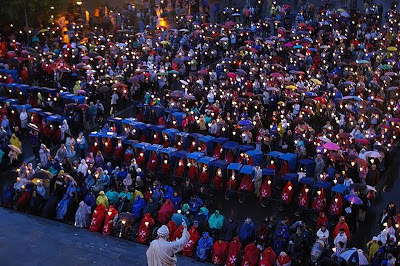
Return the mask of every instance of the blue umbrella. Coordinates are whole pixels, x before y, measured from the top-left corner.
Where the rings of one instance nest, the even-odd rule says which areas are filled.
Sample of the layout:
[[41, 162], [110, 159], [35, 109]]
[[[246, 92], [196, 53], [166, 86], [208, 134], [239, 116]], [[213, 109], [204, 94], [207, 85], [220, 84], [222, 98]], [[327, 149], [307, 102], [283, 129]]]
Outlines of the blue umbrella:
[[252, 125], [252, 122], [249, 120], [242, 120], [238, 122], [238, 125], [244, 127], [242, 126], [247, 126]]
[[349, 202], [356, 205], [362, 205], [363, 203], [363, 202], [360, 198], [355, 195], [351, 194], [349, 194], [345, 196], [345, 199]]

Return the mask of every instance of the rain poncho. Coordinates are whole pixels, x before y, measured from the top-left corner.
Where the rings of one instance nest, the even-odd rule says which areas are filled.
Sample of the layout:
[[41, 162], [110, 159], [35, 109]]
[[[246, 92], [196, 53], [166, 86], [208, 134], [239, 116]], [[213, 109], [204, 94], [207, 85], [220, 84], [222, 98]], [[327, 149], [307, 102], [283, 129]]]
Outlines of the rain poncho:
[[252, 242], [255, 238], [255, 234], [256, 234], [255, 230], [255, 226], [253, 222], [249, 223], [245, 222], [241, 227], [238, 235], [241, 243], [247, 243]]
[[172, 203], [168, 198], [166, 201], [161, 207], [158, 213], [158, 221], [162, 223], [162, 224], [166, 224], [170, 219], [173, 213], [176, 211]]
[[[154, 201], [149, 201], [145, 206], [143, 209], [143, 213], [148, 213], [153, 217], [155, 217], [157, 213], [158, 209], [158, 203]], [[136, 196], [139, 197], [141, 196]]]
[[259, 257], [259, 253], [260, 251], [254, 243], [251, 243], [245, 247], [244, 252], [244, 257], [242, 263], [242, 265], [251, 266], [256, 266]]
[[192, 226], [191, 226], [188, 232], [189, 232], [190, 236], [189, 240], [182, 250], [182, 254], [185, 256], [193, 256], [194, 250], [198, 240], [199, 240], [200, 236], [199, 231], [198, 231], [196, 226], [194, 225]]
[[266, 247], [268, 248], [265, 248], [260, 257], [260, 260], [258, 265], [261, 266], [273, 265], [276, 259], [276, 255], [272, 248], [270, 247]]
[[224, 220], [224, 216], [220, 214], [220, 213], [217, 209], [210, 217], [208, 221], [209, 223], [210, 228], [215, 229], [221, 230]]
[[212, 263], [219, 265], [223, 264], [225, 262], [228, 250], [229, 244], [228, 242], [224, 241], [216, 241], [213, 246], [212, 253], [212, 260], [211, 258]]
[[93, 213], [92, 220], [89, 229], [89, 231], [94, 232], [98, 232], [101, 227], [103, 223], [107, 210], [107, 208], [103, 205], [101, 204], [97, 206]]
[[191, 225], [190, 221], [186, 216], [181, 213], [173, 213], [173, 216], [172, 214], [171, 220], [173, 220], [179, 227], [182, 223], [182, 219], [184, 219], [186, 222], [187, 226], [190, 226]]
[[118, 211], [115, 209], [113, 205], [112, 204], [109, 208], [105, 218], [104, 224], [102, 232], [105, 235], [111, 235], [113, 227], [113, 219], [114, 219], [117, 214], [118, 216]]
[[134, 217], [139, 218], [141, 216], [141, 212], [144, 207], [145, 207], [145, 203], [144, 199], [143, 199], [139, 196], [137, 196], [134, 202], [132, 207], [132, 211], [131, 212], [136, 216]]
[[85, 228], [89, 227], [90, 223], [90, 214], [91, 212], [90, 207], [85, 204], [83, 200], [79, 203], [79, 207], [75, 215], [75, 226], [79, 228]]
[[235, 266], [241, 249], [241, 243], [239, 242], [239, 238], [237, 235], [229, 244], [228, 252], [225, 266]]
[[58, 203], [56, 212], [56, 219], [62, 220], [67, 212], [68, 205], [70, 201], [70, 199], [69, 194], [65, 194], [62, 200]]
[[204, 232], [201, 238], [199, 239], [196, 254], [197, 258], [198, 258], [202, 261], [206, 261], [209, 256], [211, 250], [213, 246], [213, 239], [209, 236], [208, 232]]

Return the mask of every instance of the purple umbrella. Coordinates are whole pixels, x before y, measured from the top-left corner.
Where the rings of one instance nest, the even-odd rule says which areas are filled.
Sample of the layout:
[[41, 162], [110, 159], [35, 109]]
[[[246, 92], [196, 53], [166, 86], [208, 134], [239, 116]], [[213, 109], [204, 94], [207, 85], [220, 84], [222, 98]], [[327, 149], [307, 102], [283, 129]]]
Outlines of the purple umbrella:
[[349, 194], [345, 196], [345, 199], [349, 202], [356, 205], [362, 205], [363, 203], [363, 202], [360, 198], [355, 195], [351, 194]]
[[326, 143], [322, 146], [326, 149], [331, 151], [335, 151], [340, 149], [339, 145], [335, 144], [337, 143], [329, 142], [331, 143]]

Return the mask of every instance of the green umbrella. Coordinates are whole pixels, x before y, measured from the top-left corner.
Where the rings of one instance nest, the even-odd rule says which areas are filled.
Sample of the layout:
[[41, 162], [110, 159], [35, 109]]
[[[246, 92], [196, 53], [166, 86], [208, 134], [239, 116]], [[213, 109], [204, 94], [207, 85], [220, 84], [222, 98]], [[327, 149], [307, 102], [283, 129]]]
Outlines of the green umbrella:
[[387, 70], [392, 69], [392, 66], [388, 64], [384, 64], [386, 65], [380, 65], [379, 68], [383, 70]]

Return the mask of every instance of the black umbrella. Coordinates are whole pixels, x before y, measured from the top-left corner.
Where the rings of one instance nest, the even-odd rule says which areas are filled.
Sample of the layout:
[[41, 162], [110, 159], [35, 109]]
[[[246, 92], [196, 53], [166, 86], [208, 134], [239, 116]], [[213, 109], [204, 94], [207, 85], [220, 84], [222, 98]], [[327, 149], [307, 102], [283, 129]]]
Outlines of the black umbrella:
[[100, 87], [96, 90], [101, 93], [105, 93], [111, 90], [111, 88], [107, 86], [104, 86]]
[[185, 92], [183, 91], [177, 90], [175, 90], [171, 92], [170, 96], [176, 98], [180, 98], [184, 96], [185, 94]]
[[35, 179], [51, 179], [53, 176], [49, 171], [45, 170], [38, 170], [40, 171], [36, 171], [34, 175], [32, 177], [33, 179], [37, 178]]

